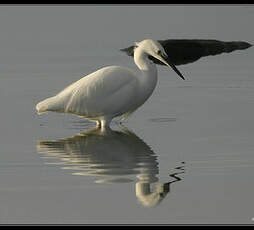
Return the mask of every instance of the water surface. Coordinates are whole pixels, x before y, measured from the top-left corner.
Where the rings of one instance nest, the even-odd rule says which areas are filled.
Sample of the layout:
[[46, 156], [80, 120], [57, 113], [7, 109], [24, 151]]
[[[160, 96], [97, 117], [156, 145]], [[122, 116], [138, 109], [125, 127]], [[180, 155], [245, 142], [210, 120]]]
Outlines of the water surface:
[[[104, 135], [94, 128], [93, 123], [72, 115], [50, 113], [38, 116], [34, 110], [37, 102], [58, 92], [69, 84], [105, 65], [122, 65], [135, 68], [132, 59], [121, 53], [118, 49], [131, 45], [133, 41], [141, 40], [148, 37], [156, 39], [177, 38], [204, 38], [224, 40], [241, 40], [254, 43], [254, 32], [244, 25], [253, 19], [253, 7], [204, 7], [168, 7], [104, 7], [41, 7], [0, 7], [1, 50], [0, 59], [0, 102], [1, 108], [0, 131], [0, 223], [37, 223], [41, 224], [56, 223], [92, 224], [96, 223], [147, 224], [196, 224], [208, 223], [251, 224], [254, 216], [254, 204], [253, 200], [254, 188], [253, 178], [254, 172], [254, 104], [253, 47], [247, 50], [205, 58], [189, 65], [178, 67], [187, 80], [183, 82], [172, 70], [162, 66], [158, 67], [159, 81], [152, 97], [121, 126], [113, 122], [111, 131]], [[152, 12], [157, 17], [150, 17]]]

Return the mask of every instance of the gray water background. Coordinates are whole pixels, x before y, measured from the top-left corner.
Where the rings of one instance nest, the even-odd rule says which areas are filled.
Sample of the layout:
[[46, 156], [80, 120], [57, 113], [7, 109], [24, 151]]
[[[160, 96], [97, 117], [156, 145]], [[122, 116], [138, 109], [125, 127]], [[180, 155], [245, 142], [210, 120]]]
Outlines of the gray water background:
[[[136, 68], [132, 59], [118, 50], [146, 38], [159, 39], [193, 38], [244, 41], [254, 44], [254, 32], [251, 26], [254, 19], [254, 5], [236, 6], [224, 5], [216, 6], [184, 6], [171, 5], [149, 6], [91, 6], [0, 6], [0, 13], [0, 147], [0, 224], [17, 223], [58, 224], [99, 224], [135, 224], [215, 224], [219, 223], [234, 224], [252, 224], [254, 216], [254, 181], [254, 70], [253, 65], [254, 55], [253, 48], [241, 51], [204, 58], [194, 63], [178, 67], [187, 80], [183, 81], [171, 70], [163, 66], [158, 66], [159, 82], [152, 96], [124, 125], [136, 135], [132, 139], [127, 136], [134, 153], [150, 153], [137, 160], [127, 147], [116, 138], [116, 144], [108, 145], [103, 150], [117, 158], [116, 162], [105, 154], [97, 158], [93, 153], [96, 147], [105, 143], [98, 139], [87, 139], [91, 155], [77, 156], [81, 151], [86, 151], [80, 142], [74, 140], [74, 145], [64, 147], [60, 146], [58, 151], [42, 151], [39, 143], [46, 141], [53, 142], [65, 138], [69, 138], [93, 128], [94, 124], [73, 115], [48, 113], [39, 117], [35, 111], [35, 104], [41, 100], [57, 93], [69, 84], [106, 65], [119, 65]], [[174, 173], [180, 178], [170, 185], [170, 189], [162, 200], [153, 207], [146, 207], [136, 196], [136, 186], [147, 167], [149, 176], [157, 178], [150, 185], [152, 191], [156, 190], [156, 185], [174, 181]], [[100, 173], [83, 173], [92, 169]], [[118, 126], [113, 123], [112, 128], [119, 130]], [[126, 165], [127, 171], [121, 171]]]

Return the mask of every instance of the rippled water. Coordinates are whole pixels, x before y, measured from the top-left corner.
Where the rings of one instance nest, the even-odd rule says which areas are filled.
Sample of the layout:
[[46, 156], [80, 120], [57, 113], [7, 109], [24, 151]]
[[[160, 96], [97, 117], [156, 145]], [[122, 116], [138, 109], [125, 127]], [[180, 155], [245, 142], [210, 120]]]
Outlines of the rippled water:
[[55, 141], [40, 141], [37, 146], [38, 152], [43, 153], [41, 156], [45, 161], [46, 164], [55, 165], [61, 165], [61, 169], [69, 170], [72, 175], [87, 176], [96, 176], [95, 183], [128, 183], [132, 182], [136, 184], [136, 188], [135, 192], [138, 199], [143, 206], [155, 206], [166, 196], [169, 191], [170, 184], [182, 179], [176, 175], [183, 173], [183, 166], [175, 167], [175, 173], [169, 174], [169, 182], [157, 184], [154, 191], [151, 190], [151, 185], [159, 180], [157, 176], [159, 172], [157, 157], [150, 147], [141, 139], [124, 127], [123, 126], [121, 131], [115, 131], [109, 130], [105, 133], [95, 128], [85, 132], [76, 135], [70, 138], [62, 139]]
[[[253, 200], [254, 188], [253, 178], [254, 172], [254, 103], [253, 48], [246, 50], [218, 56], [209, 57], [179, 68], [187, 80], [182, 82], [172, 70], [162, 66], [158, 67], [159, 81], [152, 97], [120, 127], [115, 120], [110, 131], [104, 134], [95, 128], [93, 123], [73, 115], [49, 113], [38, 116], [35, 111], [35, 106], [38, 101], [55, 94], [69, 84], [83, 76], [105, 65], [123, 65], [135, 68], [132, 59], [119, 52], [118, 49], [129, 46], [132, 41], [149, 35], [153, 38], [162, 30], [154, 26], [150, 35], [141, 30], [139, 26], [131, 23], [135, 15], [130, 18], [127, 13], [142, 12], [143, 18], [150, 20], [146, 13], [148, 9], [133, 9], [107, 12], [103, 18], [103, 8], [98, 8], [101, 14], [96, 14], [93, 8], [87, 10], [81, 8], [63, 9], [52, 8], [37, 10], [24, 8], [12, 10], [0, 7], [0, 25], [3, 32], [0, 38], [0, 44], [4, 44], [0, 56], [0, 103], [1, 107], [0, 126], [0, 223], [61, 223], [92, 224], [97, 223], [112, 224], [155, 224], [208, 223], [251, 224], [254, 216], [254, 204]], [[171, 13], [167, 17], [177, 18], [176, 9], [183, 16], [182, 8], [173, 9], [156, 7], [159, 22], [168, 9]], [[227, 22], [221, 21], [216, 35], [223, 34], [233, 40], [238, 38], [231, 27], [224, 33], [223, 26]], [[178, 22], [179, 27], [188, 29], [195, 22], [193, 8], [188, 10], [184, 9], [185, 16], [190, 18], [189, 24]], [[214, 11], [219, 19], [228, 14], [235, 20], [235, 9], [224, 8]], [[125, 36], [116, 37], [98, 28], [111, 28], [112, 22]], [[240, 24], [244, 24], [251, 15], [252, 8], [241, 8]], [[128, 32], [117, 27], [120, 23], [133, 24], [137, 35], [132, 35]], [[207, 8], [206, 23], [211, 26], [206, 33], [213, 29], [211, 16]], [[248, 31], [249, 35], [238, 40], [253, 41], [253, 32]], [[85, 20], [88, 16], [98, 15], [100, 21]], [[178, 31], [173, 20], [169, 20], [173, 32]], [[244, 27], [239, 25], [239, 29], [243, 35]], [[122, 19], [112, 21], [110, 17]], [[87, 30], [82, 32], [83, 25]]]

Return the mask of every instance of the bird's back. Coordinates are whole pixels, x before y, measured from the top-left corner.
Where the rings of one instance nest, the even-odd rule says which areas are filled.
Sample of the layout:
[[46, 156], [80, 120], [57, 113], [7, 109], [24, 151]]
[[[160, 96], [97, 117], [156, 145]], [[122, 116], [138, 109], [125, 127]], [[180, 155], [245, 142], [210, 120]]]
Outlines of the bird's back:
[[109, 66], [100, 69], [84, 77], [70, 85], [53, 97], [47, 99], [37, 104], [36, 106], [38, 113], [42, 113], [48, 111], [71, 113], [87, 117], [92, 117], [101, 116], [107, 113], [116, 113], [121, 111], [124, 104], [134, 96], [137, 79], [135, 74], [128, 68], [117, 66]]

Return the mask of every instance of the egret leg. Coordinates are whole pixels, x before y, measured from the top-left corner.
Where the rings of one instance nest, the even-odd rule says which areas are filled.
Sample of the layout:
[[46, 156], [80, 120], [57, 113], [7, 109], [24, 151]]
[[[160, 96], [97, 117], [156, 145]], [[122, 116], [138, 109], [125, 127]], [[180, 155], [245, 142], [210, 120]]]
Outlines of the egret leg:
[[112, 119], [113, 118], [109, 117], [111, 118], [107, 117], [105, 118], [100, 121], [101, 123], [101, 127], [99, 127], [103, 130], [110, 129], [110, 123]]
[[101, 121], [99, 120], [96, 121], [96, 126], [97, 128], [101, 128]]

